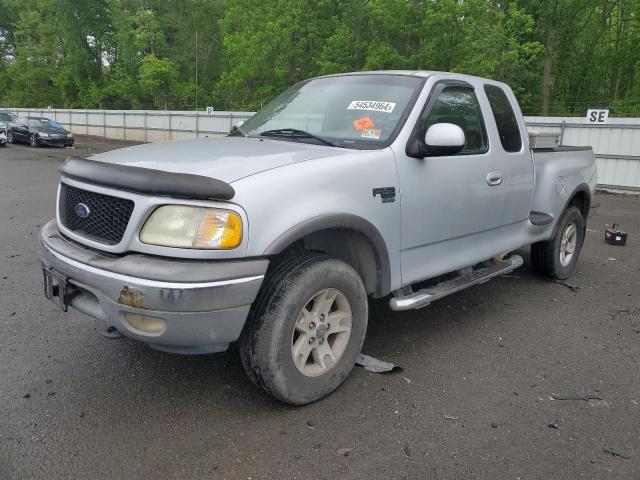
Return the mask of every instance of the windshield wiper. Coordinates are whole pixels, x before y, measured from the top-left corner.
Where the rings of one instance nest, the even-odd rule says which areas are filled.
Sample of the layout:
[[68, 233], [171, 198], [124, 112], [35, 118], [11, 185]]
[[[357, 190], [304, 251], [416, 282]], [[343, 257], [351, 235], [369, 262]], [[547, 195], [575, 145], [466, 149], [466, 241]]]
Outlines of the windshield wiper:
[[234, 125], [231, 129], [230, 134], [229, 132], [228, 136], [240, 136], [247, 137], [248, 133], [243, 130], [243, 129], [236, 125]]
[[325, 145], [329, 146], [336, 147], [337, 145], [322, 137], [306, 131], [298, 129], [292, 128], [283, 128], [279, 129], [267, 130], [260, 133], [261, 136], [283, 137], [298, 138], [311, 138], [316, 140], [320, 142]]

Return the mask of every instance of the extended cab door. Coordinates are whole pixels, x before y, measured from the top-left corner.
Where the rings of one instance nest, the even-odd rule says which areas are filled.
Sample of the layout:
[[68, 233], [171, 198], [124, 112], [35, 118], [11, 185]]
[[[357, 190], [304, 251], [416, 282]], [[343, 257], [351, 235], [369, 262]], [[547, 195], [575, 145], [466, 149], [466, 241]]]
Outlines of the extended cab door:
[[524, 119], [518, 108], [516, 99], [510, 88], [504, 84], [498, 83], [484, 83], [483, 89], [490, 107], [490, 113], [487, 118], [490, 134], [496, 138], [489, 138], [492, 145], [492, 155], [502, 158], [503, 185], [506, 192], [506, 200], [504, 204], [501, 223], [506, 227], [511, 226], [506, 235], [513, 239], [513, 248], [521, 247], [526, 240], [524, 236], [519, 238], [513, 238], [524, 234], [525, 225], [528, 221], [534, 189], [534, 170], [532, 154], [528, 146], [528, 136]]
[[505, 251], [505, 242], [500, 235], [503, 224], [503, 209], [506, 197], [503, 178], [507, 160], [503, 155], [493, 155], [491, 142], [487, 130], [486, 117], [491, 114], [482, 85], [456, 80], [441, 80], [434, 84], [411, 138], [423, 138], [429, 126], [439, 123], [454, 123], [465, 132], [466, 144], [463, 150], [455, 155], [412, 158], [404, 151], [395, 151], [401, 192], [401, 259], [402, 281], [404, 285], [475, 264]]

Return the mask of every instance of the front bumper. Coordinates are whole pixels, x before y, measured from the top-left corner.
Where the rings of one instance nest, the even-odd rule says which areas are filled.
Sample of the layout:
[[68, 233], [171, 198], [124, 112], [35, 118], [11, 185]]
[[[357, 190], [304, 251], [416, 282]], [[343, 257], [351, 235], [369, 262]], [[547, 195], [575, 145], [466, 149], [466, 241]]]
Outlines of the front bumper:
[[[206, 353], [225, 350], [230, 342], [237, 340], [242, 330], [251, 305], [257, 294], [268, 266], [267, 259], [221, 261], [171, 259], [141, 254], [118, 256], [100, 253], [61, 236], [53, 219], [41, 229], [42, 259], [44, 267], [64, 276], [71, 292], [68, 296], [68, 306], [114, 326], [123, 334], [150, 344], [153, 348], [178, 353]], [[163, 319], [165, 326], [163, 331], [146, 332], [137, 328], [126, 319], [128, 313]]]
[[74, 138], [68, 138], [66, 137], [60, 138], [42, 137], [38, 137], [38, 143], [42, 145], [70, 146], [73, 146], [74, 142]]

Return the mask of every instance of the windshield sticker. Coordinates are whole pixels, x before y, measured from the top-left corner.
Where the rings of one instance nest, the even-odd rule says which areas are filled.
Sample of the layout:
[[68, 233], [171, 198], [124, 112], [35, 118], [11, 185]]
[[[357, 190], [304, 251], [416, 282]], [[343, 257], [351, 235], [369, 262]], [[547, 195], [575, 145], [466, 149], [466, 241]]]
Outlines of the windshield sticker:
[[360, 132], [363, 132], [370, 129], [374, 127], [374, 124], [371, 118], [367, 116], [356, 119], [352, 122], [355, 129]]
[[349, 110], [358, 110], [377, 111], [387, 113], [392, 113], [396, 105], [396, 103], [380, 101], [364, 100], [360, 100], [356, 101], [352, 101], [347, 108]]
[[379, 140], [381, 135], [381, 129], [377, 128], [371, 128], [366, 130], [361, 133], [362, 138], [372, 139], [375, 140]]

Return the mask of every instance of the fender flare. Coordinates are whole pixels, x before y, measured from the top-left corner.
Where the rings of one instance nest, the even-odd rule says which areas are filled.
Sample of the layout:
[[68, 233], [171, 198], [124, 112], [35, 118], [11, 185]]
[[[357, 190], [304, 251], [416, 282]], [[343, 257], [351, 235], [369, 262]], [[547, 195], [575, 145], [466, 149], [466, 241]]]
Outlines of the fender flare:
[[369, 241], [372, 247], [377, 261], [378, 279], [376, 290], [377, 296], [384, 296], [390, 293], [391, 273], [389, 256], [386, 244], [381, 233], [372, 223], [361, 217], [351, 214], [335, 213], [320, 215], [298, 223], [283, 233], [270, 244], [263, 253], [267, 256], [275, 255], [281, 252], [290, 245], [310, 234], [331, 229], [340, 229], [351, 230], [361, 234]]
[[587, 201], [586, 210], [587, 214], [585, 217], [585, 226], [590, 209], [592, 193], [589, 187], [586, 183], [581, 183], [568, 195], [567, 199], [561, 213], [558, 217], [555, 223], [552, 233], [551, 238], [553, 238], [556, 234], [559, 226], [560, 220], [567, 210], [572, 201], [577, 194], [583, 192], [586, 196]]

